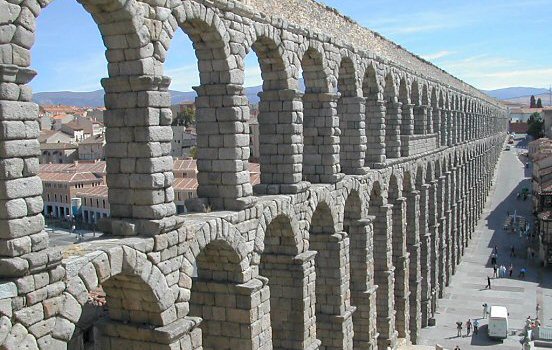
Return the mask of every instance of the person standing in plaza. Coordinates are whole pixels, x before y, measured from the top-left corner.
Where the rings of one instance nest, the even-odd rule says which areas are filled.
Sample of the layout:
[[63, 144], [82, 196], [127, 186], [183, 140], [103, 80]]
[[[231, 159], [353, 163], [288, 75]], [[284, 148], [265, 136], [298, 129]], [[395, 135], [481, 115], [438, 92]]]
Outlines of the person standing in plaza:
[[457, 337], [461, 337], [462, 327], [462, 323], [463, 322], [460, 321], [456, 322], [457, 328]]
[[473, 323], [473, 331], [474, 335], [477, 335], [478, 334], [479, 324], [479, 320], [475, 319]]
[[471, 319], [468, 319], [467, 323], [466, 321], [466, 332], [467, 332], [466, 336], [470, 336], [472, 325]]
[[482, 318], [486, 318], [487, 316], [487, 311], [488, 305], [489, 304], [485, 303], [481, 306], [483, 306], [483, 314]]
[[498, 268], [496, 264], [494, 264], [493, 267], [493, 278], [497, 278], [498, 276]]
[[513, 273], [513, 264], [510, 264], [509, 269], [509, 277], [512, 277]]
[[485, 289], [491, 289], [491, 280], [489, 276], [487, 276], [487, 287], [486, 285]]

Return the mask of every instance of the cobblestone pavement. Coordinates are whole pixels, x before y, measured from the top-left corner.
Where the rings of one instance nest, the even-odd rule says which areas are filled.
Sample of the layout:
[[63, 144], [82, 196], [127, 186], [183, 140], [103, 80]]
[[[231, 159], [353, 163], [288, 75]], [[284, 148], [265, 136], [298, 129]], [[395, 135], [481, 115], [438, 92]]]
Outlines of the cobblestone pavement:
[[[525, 148], [523, 141], [510, 151], [504, 151], [500, 161], [495, 186], [482, 218], [450, 285], [445, 291], [444, 298], [440, 301], [436, 317], [436, 326], [422, 329], [419, 344], [428, 345], [440, 344], [452, 350], [457, 344], [462, 350], [493, 346], [492, 349], [521, 349], [519, 330], [523, 328], [524, 321], [528, 316], [535, 317], [537, 302], [542, 306], [539, 317], [545, 325], [552, 326], [552, 273], [549, 269], [540, 268], [537, 263], [526, 258], [527, 240], [517, 235], [503, 231], [502, 226], [508, 211], [517, 213], [531, 219], [531, 203], [529, 198], [525, 201], [516, 198], [517, 192], [524, 187], [530, 187], [530, 169], [524, 169], [523, 164], [518, 158], [518, 152]], [[487, 320], [482, 318], [482, 303], [507, 306], [509, 313], [509, 325], [512, 335], [503, 341], [494, 341], [488, 338], [486, 331]], [[493, 276], [493, 270], [489, 260], [495, 245], [498, 249], [498, 263], [507, 266], [512, 263], [514, 267], [513, 278], [491, 279], [492, 290], [485, 289], [487, 276]], [[464, 324], [469, 319], [480, 319], [481, 330], [478, 335], [465, 336], [465, 325], [462, 337], [457, 337], [456, 322], [461, 320]], [[519, 269], [525, 266], [529, 271], [524, 280], [518, 277]], [[510, 257], [510, 249], [513, 244], [516, 250], [516, 257]]]

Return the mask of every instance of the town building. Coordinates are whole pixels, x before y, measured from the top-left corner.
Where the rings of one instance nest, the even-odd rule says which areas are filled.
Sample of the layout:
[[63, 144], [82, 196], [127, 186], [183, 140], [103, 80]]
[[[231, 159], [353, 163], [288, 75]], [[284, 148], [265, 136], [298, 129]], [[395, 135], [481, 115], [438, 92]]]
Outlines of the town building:
[[82, 221], [83, 222], [89, 224], [97, 224], [101, 218], [109, 217], [110, 211], [108, 196], [108, 187], [105, 185], [83, 188], [76, 192], [76, 197], [80, 198], [80, 207], [78, 207], [78, 212]]
[[83, 189], [91, 188], [99, 186], [103, 183], [103, 179], [98, 177], [90, 172], [58, 173], [39, 172], [39, 176], [43, 184], [43, 192], [42, 196], [44, 204], [43, 214], [48, 218], [61, 218], [65, 219], [71, 217], [75, 214], [72, 209], [72, 199], [75, 198], [77, 193]]
[[71, 143], [66, 143], [60, 142], [58, 143], [41, 143], [40, 146], [41, 155], [40, 156], [40, 163], [44, 164], [49, 163], [70, 163], [78, 159], [78, 146]]
[[80, 160], [104, 160], [105, 137], [102, 133], [98, 135], [92, 135], [82, 141], [78, 145], [78, 154]]
[[171, 126], [173, 133], [173, 138], [171, 142], [171, 155], [175, 158], [186, 158], [190, 156], [192, 148], [197, 146], [197, 136], [194, 128], [188, 128], [184, 126], [176, 125], [178, 126]]

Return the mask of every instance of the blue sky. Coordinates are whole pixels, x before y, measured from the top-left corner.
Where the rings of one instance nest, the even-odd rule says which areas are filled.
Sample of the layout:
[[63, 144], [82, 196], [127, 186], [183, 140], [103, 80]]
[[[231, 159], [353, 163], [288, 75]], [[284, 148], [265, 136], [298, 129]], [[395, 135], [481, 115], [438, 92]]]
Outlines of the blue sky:
[[[552, 0], [465, 0], [461, 1], [443, 0], [323, 0], [326, 4], [336, 8], [362, 25], [374, 30], [411, 51], [425, 58], [463, 80], [481, 89], [491, 89], [514, 86], [548, 87], [552, 82], [552, 47], [550, 43], [552, 16]], [[99, 80], [107, 75], [104, 47], [99, 32], [90, 15], [74, 0], [56, 0], [43, 11], [38, 20], [37, 40], [33, 49], [32, 67], [40, 73], [31, 84], [35, 92], [68, 90], [75, 91], [89, 91], [101, 88]], [[199, 82], [196, 61], [191, 44], [185, 34], [180, 31], [173, 41], [165, 67], [165, 73], [173, 78], [172, 89], [188, 91]], [[251, 52], [246, 63], [246, 86], [260, 85], [260, 72], [255, 56]]]

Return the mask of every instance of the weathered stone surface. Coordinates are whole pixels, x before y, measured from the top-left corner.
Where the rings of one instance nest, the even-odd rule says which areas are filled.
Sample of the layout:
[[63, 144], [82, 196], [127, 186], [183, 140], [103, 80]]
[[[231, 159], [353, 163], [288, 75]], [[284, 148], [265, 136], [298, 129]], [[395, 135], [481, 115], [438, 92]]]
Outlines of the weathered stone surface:
[[[31, 101], [30, 81], [36, 74], [29, 68], [37, 17], [47, 1], [0, 1], [0, 278], [0, 348], [64, 349], [69, 341], [82, 341], [84, 329], [98, 321], [105, 292], [110, 320], [102, 325], [94, 346], [104, 349], [272, 349], [359, 349], [396, 347], [398, 337], [416, 342], [418, 330], [431, 318], [443, 288], [469, 242], [476, 218], [481, 214], [504, 139], [506, 109], [482, 93], [345, 18], [313, 2], [293, 0], [202, 1], [168, 2], [82, 3], [99, 24], [107, 50], [109, 78], [104, 79], [107, 171], [111, 217], [100, 224], [109, 234], [62, 257], [61, 251], [48, 249], [48, 235], [44, 230], [42, 188], [39, 176], [38, 106]], [[171, 151], [170, 77], [163, 76], [163, 66], [173, 33], [181, 27], [191, 35], [198, 58], [201, 84], [197, 89], [198, 199], [186, 204], [197, 213], [177, 217]], [[263, 82], [258, 118], [261, 176], [254, 198], [248, 163], [251, 155], [250, 110], [244, 91], [243, 56], [253, 48], [260, 57]], [[301, 72], [306, 92], [298, 91]]]

